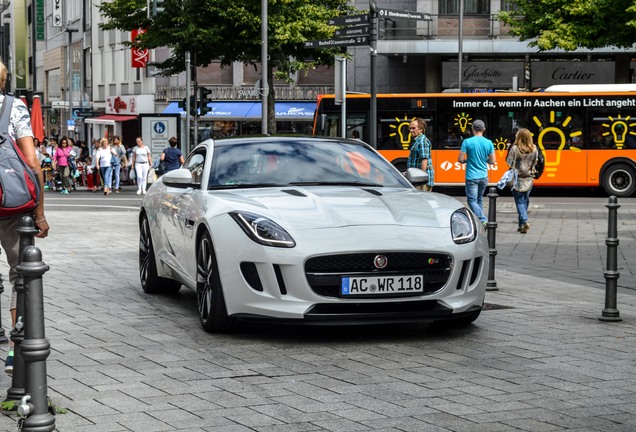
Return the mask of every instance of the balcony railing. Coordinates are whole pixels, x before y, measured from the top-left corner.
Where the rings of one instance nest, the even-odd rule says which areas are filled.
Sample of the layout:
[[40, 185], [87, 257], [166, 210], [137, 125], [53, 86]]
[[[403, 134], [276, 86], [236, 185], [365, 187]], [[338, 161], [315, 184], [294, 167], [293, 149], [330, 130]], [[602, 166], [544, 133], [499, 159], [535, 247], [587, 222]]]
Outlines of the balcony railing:
[[[253, 86], [244, 86], [212, 85], [198, 84], [209, 89], [213, 92], [208, 96], [212, 100], [261, 100], [260, 91]], [[274, 86], [276, 100], [310, 100], [315, 101], [318, 94], [334, 93], [334, 86]], [[186, 98], [186, 91], [185, 86], [157, 86], [156, 93], [156, 101], [180, 100]]]
[[[438, 15], [426, 14], [430, 19], [422, 21], [416, 21], [383, 19], [379, 24], [379, 39], [390, 40], [398, 40], [445, 39], [458, 37], [458, 17], [454, 15]], [[478, 39], [508, 37], [513, 38], [517, 37], [510, 34], [510, 28], [499, 19], [498, 14], [487, 14], [483, 15], [468, 15], [463, 18], [463, 29], [464, 37]]]

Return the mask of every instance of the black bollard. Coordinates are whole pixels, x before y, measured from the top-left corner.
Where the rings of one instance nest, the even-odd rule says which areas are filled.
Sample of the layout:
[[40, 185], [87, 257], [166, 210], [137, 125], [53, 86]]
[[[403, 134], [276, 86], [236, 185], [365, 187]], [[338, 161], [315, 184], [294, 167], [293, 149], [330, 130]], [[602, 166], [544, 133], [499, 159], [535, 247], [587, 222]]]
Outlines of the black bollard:
[[48, 397], [46, 361], [50, 353], [50, 343], [45, 337], [43, 282], [42, 276], [50, 267], [43, 262], [40, 249], [35, 246], [27, 246], [22, 255], [22, 260], [16, 269], [23, 275], [24, 281], [25, 309], [25, 318], [24, 339], [22, 343], [22, 354], [25, 362], [26, 392], [18, 409], [18, 413], [21, 417], [18, 424], [22, 432], [52, 432], [55, 428], [55, 419], [48, 409]]
[[607, 261], [604, 276], [606, 280], [605, 305], [599, 320], [606, 321], [621, 321], [619, 310], [617, 308], [617, 282], [620, 274], [617, 270], [617, 251], [619, 243], [617, 235], [617, 210], [620, 206], [617, 202], [617, 196], [610, 196], [606, 206], [609, 210], [608, 215], [608, 234], [605, 242], [607, 247]]
[[[21, 343], [24, 338], [24, 327], [25, 323], [24, 316], [25, 307], [24, 284], [24, 280], [22, 275], [18, 273], [14, 288], [16, 292], [16, 322], [15, 327], [11, 332], [11, 339], [14, 343], [14, 368], [12, 376], [12, 386], [8, 389], [6, 400], [12, 400], [19, 401], [26, 395], [25, 384], [25, 366], [21, 348]], [[25, 216], [21, 220], [17, 231], [20, 237], [19, 252], [20, 258], [28, 246], [34, 245], [35, 241], [34, 236], [38, 232], [31, 217]]]
[[497, 255], [496, 244], [496, 231], [497, 227], [496, 216], [496, 202], [498, 195], [495, 187], [491, 187], [488, 194], [489, 202], [487, 230], [487, 234], [489, 249], [489, 269], [487, 285], [486, 291], [499, 291], [495, 279], [495, 256]]
[[[2, 326], [1, 309], [2, 311], [1, 303], [0, 301], [0, 343], [3, 343], [8, 342], [8, 337], [7, 339], [6, 334], [5, 330]], [[1, 300], [1, 295], [4, 291], [3, 279], [1, 273], [0, 276], [0, 298]]]

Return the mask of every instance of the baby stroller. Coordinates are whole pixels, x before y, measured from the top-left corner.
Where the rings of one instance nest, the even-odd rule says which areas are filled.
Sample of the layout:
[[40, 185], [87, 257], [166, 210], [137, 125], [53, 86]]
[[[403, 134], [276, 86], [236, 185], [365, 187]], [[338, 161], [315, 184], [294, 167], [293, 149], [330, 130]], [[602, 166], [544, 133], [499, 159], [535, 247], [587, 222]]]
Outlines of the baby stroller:
[[45, 190], [52, 190], [56, 187], [56, 183], [54, 177], [54, 173], [52, 165], [52, 161], [50, 157], [47, 157], [42, 160], [41, 164], [41, 168], [44, 174], [45, 182]]

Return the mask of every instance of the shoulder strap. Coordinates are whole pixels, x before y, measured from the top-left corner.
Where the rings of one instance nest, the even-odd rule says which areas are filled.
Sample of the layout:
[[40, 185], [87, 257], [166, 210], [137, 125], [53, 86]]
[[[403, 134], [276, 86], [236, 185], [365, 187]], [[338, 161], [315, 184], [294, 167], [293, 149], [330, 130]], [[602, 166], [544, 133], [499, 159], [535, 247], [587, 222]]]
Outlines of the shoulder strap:
[[10, 120], [11, 108], [13, 104], [14, 97], [9, 95], [5, 95], [0, 112], [0, 131], [8, 131], [8, 128]]

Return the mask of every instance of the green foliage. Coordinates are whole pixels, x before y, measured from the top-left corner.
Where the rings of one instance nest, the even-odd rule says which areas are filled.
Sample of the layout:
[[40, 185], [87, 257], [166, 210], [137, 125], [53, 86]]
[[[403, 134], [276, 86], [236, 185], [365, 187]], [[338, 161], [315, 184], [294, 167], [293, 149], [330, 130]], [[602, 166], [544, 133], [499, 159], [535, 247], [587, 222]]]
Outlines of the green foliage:
[[[138, 38], [137, 45], [142, 48], [170, 47], [173, 54], [169, 59], [156, 64], [162, 75], [173, 75], [185, 70], [185, 52], [193, 52], [192, 65], [207, 66], [214, 60], [221, 60], [222, 65], [229, 65], [235, 61], [251, 64], [260, 63], [261, 49], [261, 1], [254, 0], [164, 0], [165, 11], [154, 18], [147, 18], [146, 0], [113, 0], [109, 3], [102, 3], [98, 8], [107, 21], [100, 26], [103, 30], [115, 29], [127, 31], [143, 27], [147, 32]], [[304, 48], [304, 41], [332, 37], [334, 29], [326, 24], [329, 18], [355, 12], [352, 8], [347, 6], [347, 0], [268, 0], [268, 40], [269, 66], [281, 73], [287, 74], [319, 65], [331, 65], [338, 49], [317, 50]]]
[[512, 33], [522, 40], [534, 39], [529, 44], [543, 50], [548, 50], [558, 48], [568, 51], [584, 48], [590, 49], [611, 46], [626, 48], [632, 47], [636, 40], [636, 3], [632, 0], [509, 0], [518, 9], [513, 12], [501, 12], [500, 17], [504, 23], [510, 24]]

